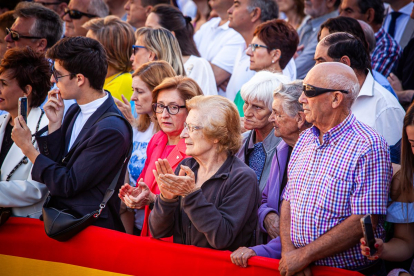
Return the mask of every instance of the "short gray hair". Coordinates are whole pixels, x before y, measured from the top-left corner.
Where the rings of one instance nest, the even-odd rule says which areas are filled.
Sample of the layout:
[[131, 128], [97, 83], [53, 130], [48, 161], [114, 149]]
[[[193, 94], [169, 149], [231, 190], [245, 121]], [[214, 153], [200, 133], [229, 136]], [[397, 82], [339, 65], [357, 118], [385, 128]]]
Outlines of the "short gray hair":
[[302, 104], [299, 103], [299, 98], [303, 91], [303, 80], [296, 80], [292, 82], [287, 84], [281, 83], [278, 88], [274, 92], [274, 97], [280, 97], [283, 101], [282, 106], [284, 111], [287, 115], [291, 117], [295, 117], [299, 112], [303, 110]]
[[332, 73], [328, 73], [327, 76], [326, 84], [331, 88], [336, 89], [345, 90], [349, 92], [348, 94], [344, 94], [346, 99], [350, 100], [348, 102], [348, 108], [350, 109], [353, 103], [357, 97], [359, 93], [360, 89], [360, 86], [358, 82], [354, 82], [354, 81], [348, 78], [344, 77], [344, 75], [340, 74]]
[[91, 0], [88, 9], [89, 9], [89, 13], [91, 13], [100, 17], [105, 17], [109, 15], [109, 9], [106, 3], [102, 0]]
[[62, 26], [63, 22], [57, 13], [47, 8], [40, 4], [31, 2], [20, 2], [16, 7], [14, 14], [15, 18], [21, 17], [22, 18], [35, 18], [35, 22], [31, 28], [29, 32], [31, 36], [46, 38], [47, 42], [46, 48], [52, 47], [56, 42], [60, 40], [62, 36], [63, 30]]
[[272, 0], [250, 0], [250, 4], [248, 6], [248, 12], [252, 12], [254, 8], [260, 8], [261, 12], [261, 21], [264, 22], [269, 21], [267, 20], [277, 19], [279, 15], [279, 9], [277, 4], [276, 1]]
[[280, 77], [276, 74], [272, 73], [268, 71], [260, 71], [255, 74], [248, 82], [243, 85], [240, 92], [241, 96], [245, 101], [254, 100], [262, 101], [266, 105], [269, 110], [272, 110], [273, 95], [273, 91], [279, 86], [281, 82]]

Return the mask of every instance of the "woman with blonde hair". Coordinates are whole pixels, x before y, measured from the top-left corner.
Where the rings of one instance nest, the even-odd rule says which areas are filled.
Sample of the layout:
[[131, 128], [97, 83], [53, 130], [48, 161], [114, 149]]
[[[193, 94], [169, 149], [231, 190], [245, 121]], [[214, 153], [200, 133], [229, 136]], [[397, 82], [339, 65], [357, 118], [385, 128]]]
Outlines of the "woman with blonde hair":
[[138, 29], [135, 34], [136, 40], [135, 45], [132, 46], [133, 50], [130, 60], [131, 60], [133, 69], [137, 68], [142, 64], [150, 61], [159, 60], [164, 60], [170, 64], [175, 71], [177, 75], [186, 76], [183, 64], [181, 51], [177, 40], [171, 32], [163, 28], [155, 29], [144, 27]]
[[155, 238], [160, 238], [173, 236], [173, 242], [223, 250], [235, 250], [241, 246], [255, 245], [255, 230], [257, 226], [257, 213], [260, 193], [256, 183], [256, 174], [245, 163], [235, 156], [241, 145], [240, 124], [240, 119], [235, 105], [226, 98], [219, 96], [199, 96], [185, 102], [189, 112], [181, 138], [185, 140], [186, 148], [185, 154], [193, 157], [183, 160], [174, 172], [174, 163], [164, 159], [155, 162], [156, 170], [155, 174], [161, 195], [156, 198], [153, 210], [149, 218], [149, 225], [151, 233]]
[[186, 156], [186, 145], [184, 139], [180, 138], [188, 112], [185, 105], [186, 101], [198, 95], [202, 95], [202, 91], [196, 82], [190, 78], [179, 76], [164, 79], [159, 85], [155, 87], [152, 93], [152, 107], [154, 118], [159, 125], [160, 129], [151, 139], [148, 144], [146, 154], [147, 158], [143, 169], [138, 179], [136, 187], [133, 187], [127, 183], [120, 188], [119, 196], [126, 206], [132, 209], [145, 209], [145, 216], [141, 216], [140, 219], [144, 219], [142, 229], [141, 236], [149, 236], [148, 223], [148, 216], [151, 211], [156, 198], [160, 191], [156, 180], [153, 173], [155, 169], [155, 162], [160, 158], [167, 158], [174, 169]]
[[108, 67], [107, 73], [104, 85], [104, 89], [110, 92], [113, 97], [119, 100], [122, 100], [122, 95], [129, 100], [132, 94], [132, 90], [131, 86], [132, 82], [132, 78], [130, 72], [132, 68], [129, 58], [132, 53], [132, 46], [134, 43], [134, 33], [132, 27], [127, 23], [114, 16], [108, 16], [104, 18], [96, 18], [86, 22], [82, 27], [88, 30], [88, 31], [86, 36], [97, 40], [103, 45], [107, 53]]

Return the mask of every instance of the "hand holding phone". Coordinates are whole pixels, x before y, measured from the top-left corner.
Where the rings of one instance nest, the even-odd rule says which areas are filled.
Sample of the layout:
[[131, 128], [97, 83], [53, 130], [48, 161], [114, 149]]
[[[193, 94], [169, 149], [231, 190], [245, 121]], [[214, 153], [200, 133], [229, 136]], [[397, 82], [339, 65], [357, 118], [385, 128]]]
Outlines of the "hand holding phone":
[[377, 249], [375, 248], [375, 244], [376, 242], [372, 225], [371, 215], [369, 214], [360, 219], [363, 231], [366, 246], [368, 246], [370, 250], [370, 256], [372, 256], [376, 253]]
[[18, 113], [19, 117], [21, 115], [26, 123], [27, 123], [27, 114], [28, 108], [27, 97], [20, 97], [18, 101]]

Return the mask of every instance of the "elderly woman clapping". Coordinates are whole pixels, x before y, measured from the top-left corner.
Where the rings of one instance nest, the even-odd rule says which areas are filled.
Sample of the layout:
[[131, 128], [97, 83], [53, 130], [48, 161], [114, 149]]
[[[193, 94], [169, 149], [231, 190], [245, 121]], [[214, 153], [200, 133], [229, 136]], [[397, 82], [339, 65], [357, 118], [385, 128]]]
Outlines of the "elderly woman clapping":
[[186, 154], [193, 157], [183, 160], [174, 173], [166, 160], [159, 160], [156, 164], [157, 169], [154, 173], [161, 193], [155, 202], [154, 208], [149, 218], [149, 225], [152, 236], [158, 238], [173, 236], [174, 243], [178, 243], [225, 250], [234, 250], [241, 246], [249, 246], [255, 243], [254, 233], [257, 223], [257, 209], [259, 197], [259, 192], [255, 173], [238, 158], [233, 155], [240, 148], [240, 121], [236, 106], [227, 99], [220, 96], [197, 96], [185, 103], [189, 112], [181, 137], [185, 139], [186, 147]]
[[272, 111], [273, 92], [280, 84], [289, 82], [289, 78], [281, 74], [277, 74], [266, 71], [260, 71], [250, 81], [243, 85], [241, 91], [241, 95], [244, 101], [243, 109], [244, 113], [244, 128], [251, 131], [243, 133], [243, 141], [242, 146], [236, 155], [250, 167], [255, 171], [260, 191], [263, 191], [270, 172], [271, 162], [277, 146], [281, 140], [279, 137], [275, 137], [272, 122], [268, 121]]
[[250, 248], [242, 247], [232, 253], [231, 259], [234, 264], [246, 267], [248, 258], [256, 255], [265, 257], [281, 259], [281, 245], [279, 235], [279, 215], [282, 193], [287, 182], [287, 168], [291, 152], [299, 137], [299, 133], [312, 126], [305, 121], [305, 117], [302, 106], [298, 101], [299, 98], [302, 93], [302, 81], [296, 81], [288, 84], [281, 84], [274, 92], [274, 97], [272, 107], [272, 113], [269, 120], [274, 126], [274, 135], [283, 139], [277, 147], [277, 154], [273, 158], [267, 183], [262, 195], [262, 203], [259, 209], [259, 226], [262, 232], [267, 234], [267, 244], [254, 246]]

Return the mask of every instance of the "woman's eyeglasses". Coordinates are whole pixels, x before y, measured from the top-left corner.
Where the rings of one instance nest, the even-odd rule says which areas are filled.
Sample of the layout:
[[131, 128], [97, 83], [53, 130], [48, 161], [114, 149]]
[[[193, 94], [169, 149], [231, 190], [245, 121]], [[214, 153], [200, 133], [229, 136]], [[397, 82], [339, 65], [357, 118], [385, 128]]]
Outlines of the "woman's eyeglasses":
[[159, 103], [154, 103], [152, 106], [154, 112], [159, 114], [163, 113], [164, 109], [167, 109], [167, 112], [171, 115], [175, 115], [179, 112], [180, 108], [186, 108], [186, 106], [181, 106], [173, 104], [171, 104], [167, 106], [164, 105]]
[[40, 39], [43, 37], [27, 36], [21, 35], [17, 32], [9, 29], [10, 28], [6, 28], [6, 35], [9, 35], [10, 34], [13, 41], [17, 41], [21, 38], [32, 39]]
[[201, 126], [194, 126], [190, 125], [185, 122], [184, 123], [184, 127], [187, 131], [192, 132], [195, 130], [199, 130], [204, 128]]
[[322, 94], [330, 92], [335, 92], [337, 91], [348, 95], [349, 91], [336, 89], [320, 88], [312, 85], [306, 84], [304, 84], [303, 87], [303, 91], [306, 96], [306, 97], [310, 98], [315, 97]]
[[135, 45], [132, 46], [133, 52], [133, 54], [136, 55], [136, 52], [140, 49], [142, 49], [147, 48], [145, 46]]
[[267, 46], [258, 44], [250, 44], [249, 43], [248, 48], [250, 48], [252, 52], [256, 52], [254, 51], [258, 48], [262, 48], [271, 49]]
[[91, 14], [90, 14], [78, 11], [73, 9], [65, 8], [65, 12], [64, 15], [68, 14], [71, 19], [79, 19], [83, 16], [85, 16], [89, 18], [94, 18], [99, 16]]

